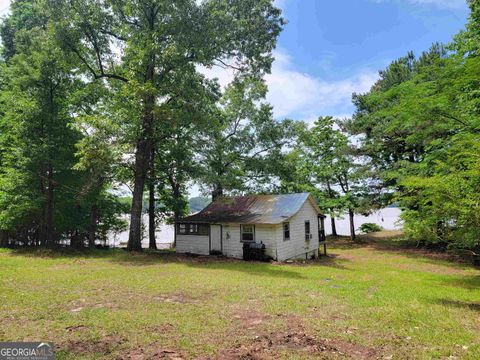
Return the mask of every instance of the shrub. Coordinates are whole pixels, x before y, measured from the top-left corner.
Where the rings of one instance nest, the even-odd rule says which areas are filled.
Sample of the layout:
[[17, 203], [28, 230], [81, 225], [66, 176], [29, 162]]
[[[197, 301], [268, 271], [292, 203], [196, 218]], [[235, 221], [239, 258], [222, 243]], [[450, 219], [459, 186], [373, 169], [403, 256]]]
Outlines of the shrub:
[[360, 226], [360, 231], [366, 233], [377, 232], [382, 230], [384, 229], [380, 226], [374, 223], [365, 223]]

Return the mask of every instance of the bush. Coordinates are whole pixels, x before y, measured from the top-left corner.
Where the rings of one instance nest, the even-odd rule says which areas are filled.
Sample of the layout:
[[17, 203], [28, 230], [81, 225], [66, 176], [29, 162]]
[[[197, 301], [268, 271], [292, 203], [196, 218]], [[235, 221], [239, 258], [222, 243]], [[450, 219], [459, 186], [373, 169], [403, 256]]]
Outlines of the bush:
[[382, 231], [383, 229], [382, 227], [374, 223], [365, 223], [360, 226], [360, 231], [364, 233], [368, 233]]

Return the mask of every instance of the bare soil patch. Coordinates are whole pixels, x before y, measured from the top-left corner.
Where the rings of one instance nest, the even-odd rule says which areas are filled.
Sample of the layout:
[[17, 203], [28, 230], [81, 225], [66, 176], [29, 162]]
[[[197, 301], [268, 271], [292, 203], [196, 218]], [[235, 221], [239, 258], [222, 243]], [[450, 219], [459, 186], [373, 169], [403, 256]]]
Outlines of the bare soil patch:
[[73, 326], [69, 326], [64, 329], [69, 333], [82, 332], [88, 329], [86, 326], [82, 325], [75, 325]]
[[[309, 334], [300, 318], [294, 315], [282, 314], [277, 315], [283, 322], [283, 328], [271, 330], [267, 329], [268, 322], [276, 317], [267, 314], [263, 314], [254, 310], [238, 312], [233, 316], [248, 330], [256, 328], [256, 335], [248, 340], [237, 344], [230, 348], [221, 351], [212, 358], [229, 360], [238, 359], [267, 360], [279, 359], [284, 358], [290, 354], [294, 353], [308, 357], [317, 358], [329, 358], [374, 359], [378, 357], [378, 350], [341, 340], [331, 339], [319, 339]], [[203, 356], [198, 359], [208, 359]]]
[[88, 300], [83, 298], [81, 299], [75, 300], [71, 302], [70, 303], [70, 312], [73, 313], [77, 313], [85, 309], [102, 309], [100, 308], [114, 309], [118, 307], [116, 304], [109, 302], [98, 302], [86, 301]]
[[113, 352], [126, 341], [121, 336], [112, 335], [108, 335], [99, 340], [94, 341], [90, 340], [74, 340], [72, 339], [63, 344], [58, 345], [59, 349], [65, 349], [72, 353], [81, 354], [92, 354], [97, 353], [105, 355], [111, 354]]
[[270, 315], [259, 312], [255, 310], [248, 310], [243, 311], [238, 311], [234, 313], [233, 318], [237, 320], [241, 323], [242, 327], [248, 329], [252, 329], [259, 326], [263, 324], [270, 319], [272, 319]]
[[184, 358], [180, 353], [174, 350], [164, 349], [156, 349], [152, 351], [146, 351], [142, 348], [138, 348], [121, 355], [121, 356], [117, 357], [117, 360], [155, 360], [159, 359], [178, 360], [183, 360]]
[[153, 300], [167, 303], [182, 304], [196, 304], [202, 302], [198, 299], [196, 299], [188, 296], [182, 293], [173, 293], [169, 294], [161, 294], [153, 297]]

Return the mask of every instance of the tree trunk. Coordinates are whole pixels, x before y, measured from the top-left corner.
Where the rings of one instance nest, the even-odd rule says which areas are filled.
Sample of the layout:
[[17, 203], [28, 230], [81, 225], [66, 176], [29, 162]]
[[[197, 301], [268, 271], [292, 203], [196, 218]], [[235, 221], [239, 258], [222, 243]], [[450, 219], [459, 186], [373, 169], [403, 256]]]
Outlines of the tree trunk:
[[150, 182], [149, 185], [149, 240], [149, 248], [152, 249], [157, 249], [156, 243], [155, 230], [155, 190], [153, 182]]
[[354, 213], [352, 209], [350, 207], [349, 211], [349, 215], [350, 229], [350, 236], [352, 241], [355, 241], [356, 237], [355, 233], [354, 218]]
[[3, 230], [0, 230], [0, 247], [8, 247], [8, 235], [7, 231]]
[[217, 183], [215, 186], [214, 190], [212, 192], [212, 201], [214, 201], [221, 197], [223, 197], [223, 188], [221, 184]]
[[132, 202], [130, 222], [129, 238], [128, 242], [127, 249], [131, 251], [142, 250], [141, 241], [142, 213], [143, 195], [148, 164], [148, 160], [150, 151], [149, 139], [143, 138], [138, 140], [135, 158], [135, 165], [134, 188], [132, 198]]
[[46, 247], [55, 247], [54, 228], [54, 222], [53, 218], [54, 210], [54, 196], [53, 173], [53, 168], [49, 164], [47, 177], [48, 181], [46, 211], [46, 221], [45, 219], [46, 227]]
[[96, 234], [97, 230], [98, 216], [98, 209], [97, 204], [93, 203], [91, 207], [90, 219], [89, 236], [89, 248], [94, 248], [95, 246]]
[[336, 222], [334, 217], [332, 215], [331, 220], [331, 226], [332, 236], [338, 237], [336, 236], [338, 236], [336, 228]]
[[70, 247], [76, 249], [80, 249], [84, 248], [84, 237], [79, 234], [78, 230], [74, 230], [76, 231], [71, 235], [70, 240]]
[[[39, 229], [38, 234], [38, 242], [40, 246], [45, 246], [46, 244], [46, 237], [47, 239], [46, 232], [46, 206], [42, 206], [42, 212], [38, 228]], [[40, 191], [43, 196], [46, 196], [46, 192], [45, 185], [43, 179], [43, 177], [41, 177], [40, 184]], [[43, 172], [42, 170], [41, 175], [45, 174], [44, 170]]]
[[155, 174], [154, 169], [154, 150], [152, 145], [150, 163], [149, 195], [149, 206], [148, 210], [149, 214], [149, 249], [157, 249], [155, 234], [155, 219], [156, 215], [155, 202], [155, 185], [154, 178]]
[[[173, 196], [175, 206], [174, 207], [174, 215], [175, 233], [176, 231], [177, 222], [181, 219], [182, 216], [184, 216], [184, 209], [179, 208], [179, 204], [181, 204], [180, 199], [182, 195], [181, 192], [181, 188], [180, 184], [175, 181], [173, 177], [170, 177], [170, 182], [172, 189], [172, 198]], [[176, 236], [175, 234], [173, 245], [172, 243], [173, 248], [176, 248]]]
[[142, 129], [140, 137], [137, 141], [134, 170], [134, 186], [131, 211], [129, 237], [127, 248], [130, 251], [142, 251], [141, 239], [142, 216], [143, 194], [151, 155], [154, 119], [153, 110], [155, 99], [153, 95], [150, 95], [145, 98], [144, 105], [144, 115], [142, 125]]
[[[150, 161], [154, 135], [154, 110], [156, 95], [151, 89], [143, 98], [143, 117], [140, 134], [137, 140], [135, 157], [134, 174], [134, 185], [130, 222], [129, 238], [127, 248], [130, 251], [142, 251], [142, 246], [141, 241], [143, 196], [146, 179]], [[155, 66], [156, 60], [154, 54], [150, 54], [150, 58], [147, 60], [144, 83], [154, 87], [153, 81], [155, 73]], [[152, 6], [147, 14], [149, 30], [153, 33], [155, 18], [154, 9]]]

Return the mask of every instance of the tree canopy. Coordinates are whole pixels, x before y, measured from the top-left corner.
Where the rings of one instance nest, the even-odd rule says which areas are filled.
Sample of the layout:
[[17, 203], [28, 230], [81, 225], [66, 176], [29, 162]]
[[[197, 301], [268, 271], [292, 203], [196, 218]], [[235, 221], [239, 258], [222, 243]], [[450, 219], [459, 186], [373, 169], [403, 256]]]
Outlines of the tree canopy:
[[[336, 217], [349, 213], [352, 240], [355, 236], [354, 214], [364, 214], [391, 203], [400, 204], [406, 236], [428, 245], [475, 249], [480, 248], [480, 157], [480, 53], [480, 2], [469, 1], [471, 12], [467, 26], [448, 44], [435, 43], [418, 57], [410, 51], [379, 72], [379, 79], [366, 94], [352, 94], [356, 111], [349, 120], [320, 115], [313, 124], [274, 117], [273, 107], [265, 100], [268, 90], [264, 76], [271, 71], [274, 47], [285, 22], [273, 0], [53, 0], [39, 1], [13, 0], [10, 14], [1, 21], [0, 32], [2, 40], [0, 64], [0, 242], [48, 246], [67, 244], [79, 247], [97, 245], [108, 233], [126, 227], [121, 215], [130, 211], [128, 250], [141, 250], [143, 213], [148, 212], [150, 247], [155, 248], [155, 231], [159, 221], [176, 222], [189, 212], [188, 189], [195, 185], [214, 200], [221, 196], [254, 192], [311, 192], [334, 223]], [[217, 66], [232, 72], [232, 81], [224, 87], [201, 71]], [[129, 210], [120, 189], [131, 189]], [[189, 206], [198, 209], [198, 200]]]

